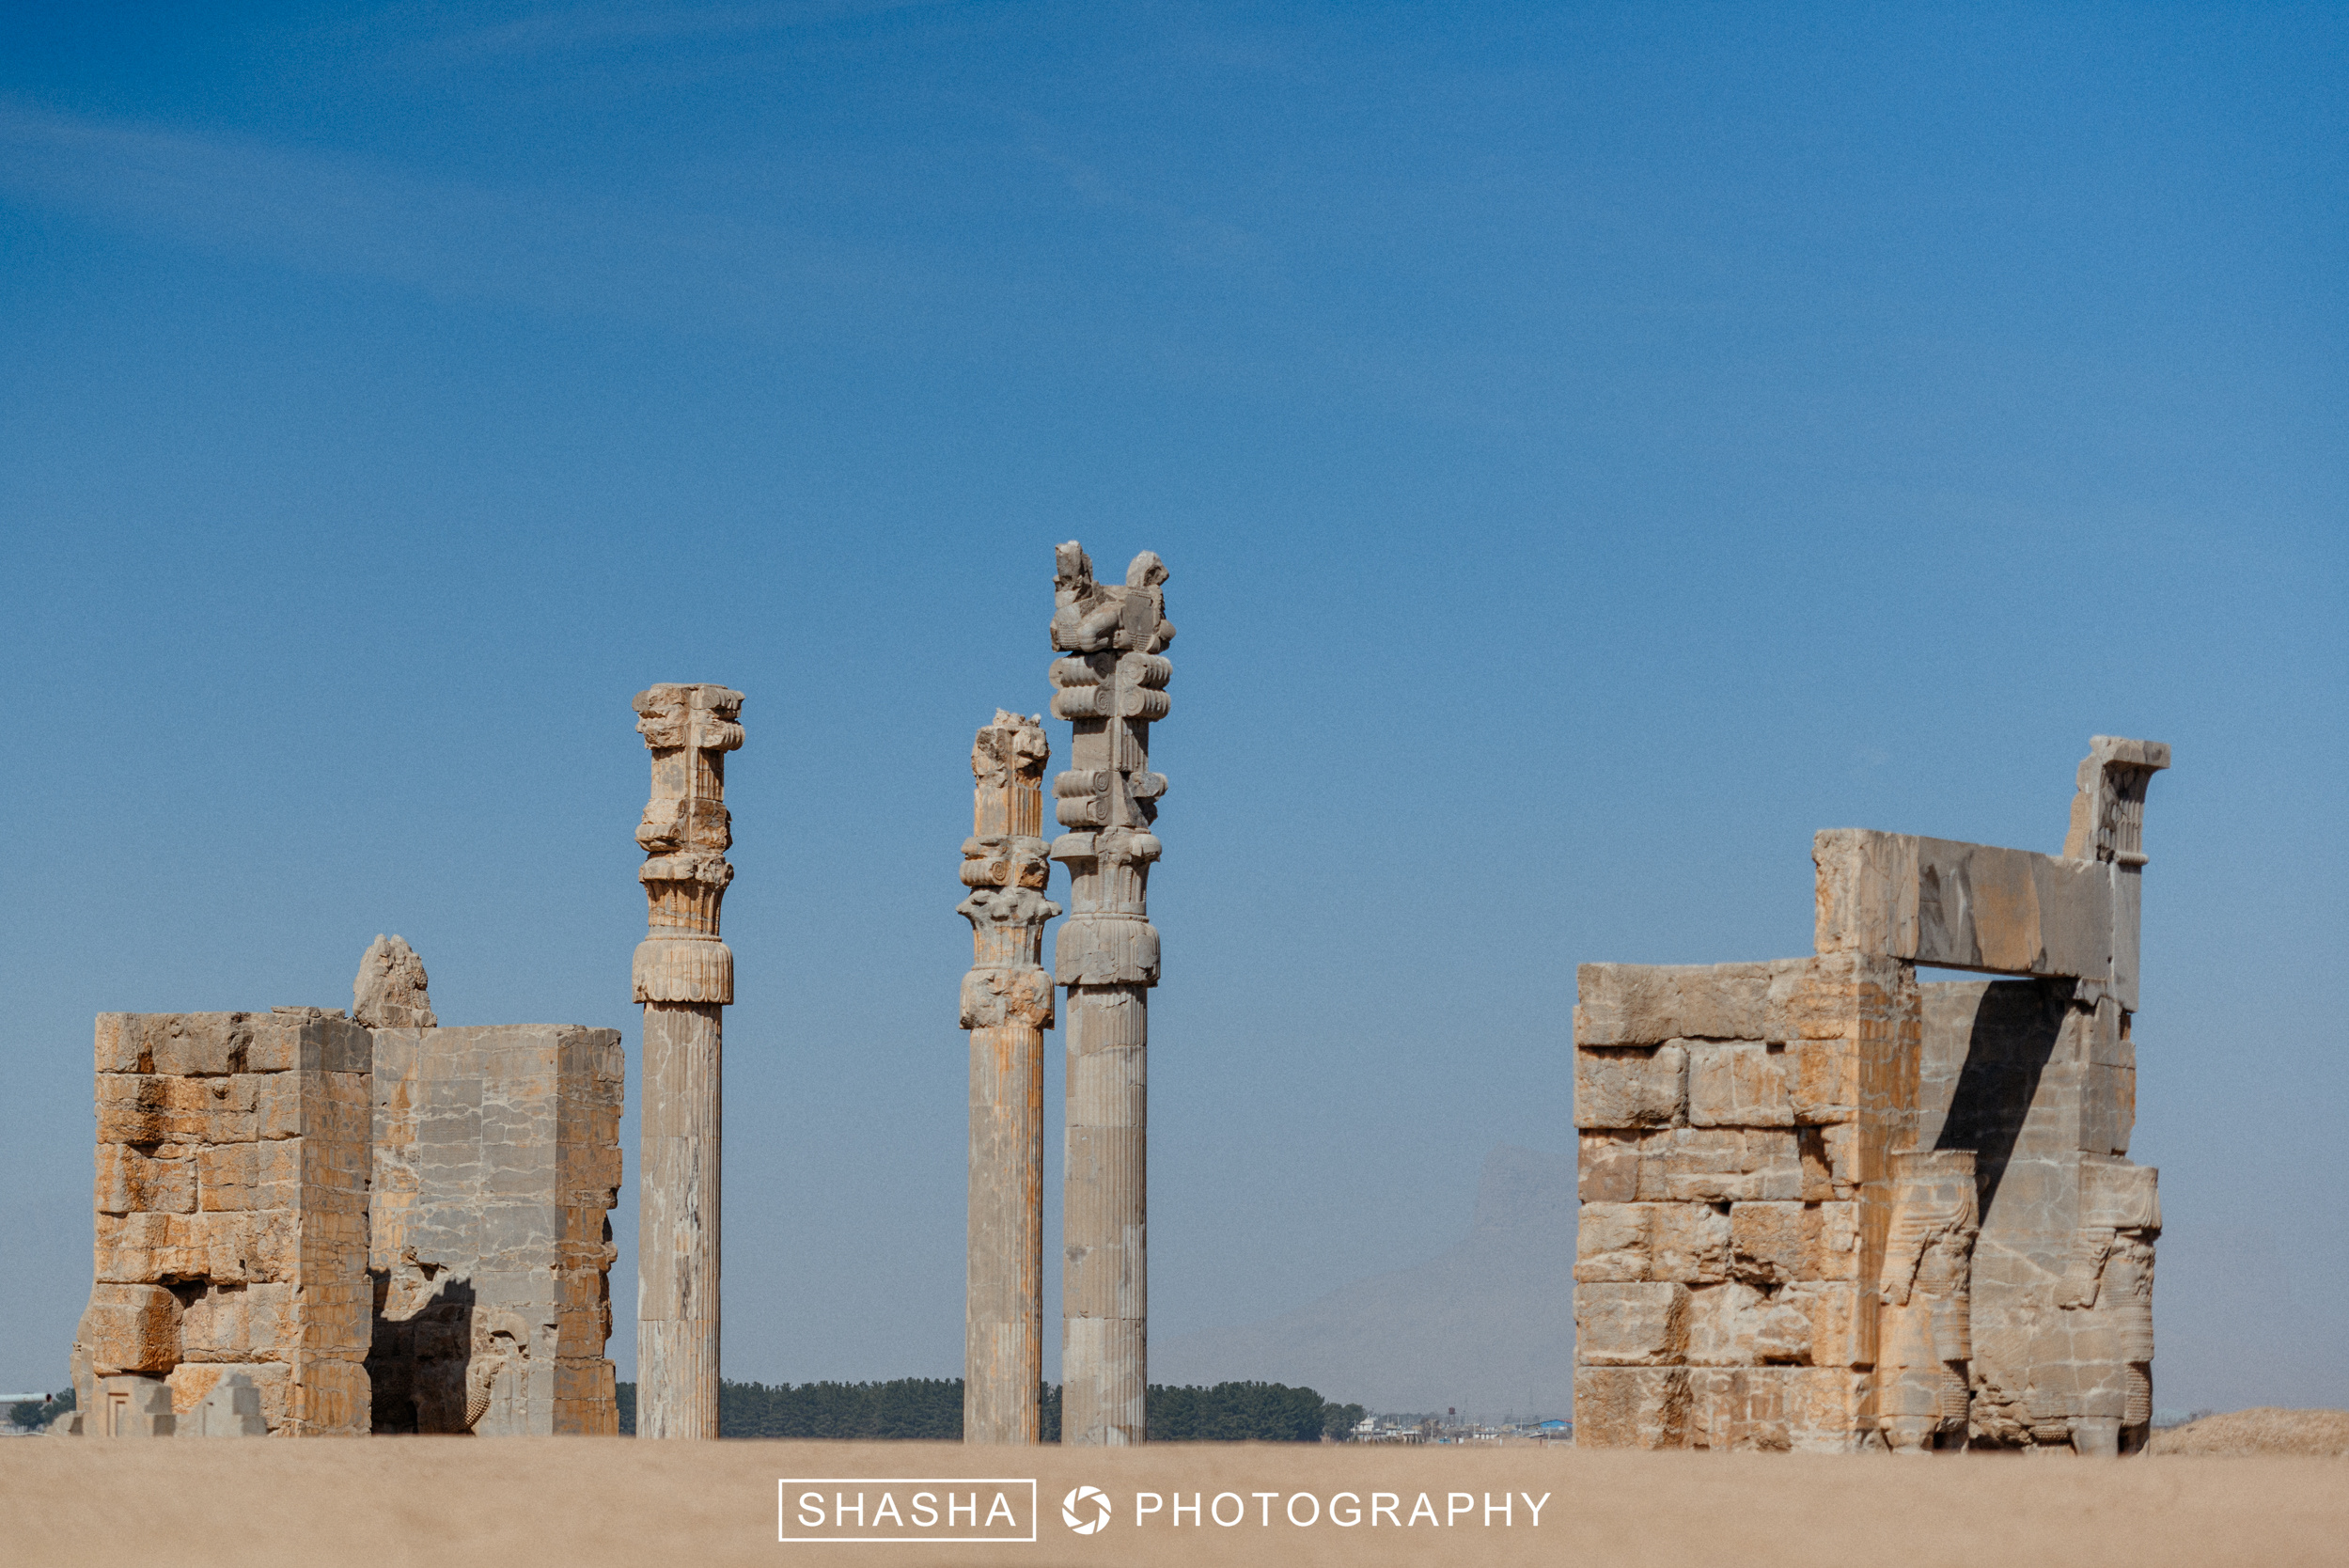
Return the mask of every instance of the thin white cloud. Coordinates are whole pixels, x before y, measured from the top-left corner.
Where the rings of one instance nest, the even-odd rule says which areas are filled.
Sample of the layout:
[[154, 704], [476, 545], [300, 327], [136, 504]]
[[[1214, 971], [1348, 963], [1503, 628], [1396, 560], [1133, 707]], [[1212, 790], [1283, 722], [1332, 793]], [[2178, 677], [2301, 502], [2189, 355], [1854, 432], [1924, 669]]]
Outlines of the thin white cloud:
[[715, 329], [782, 321], [831, 304], [904, 295], [927, 287], [918, 273], [895, 255], [808, 238], [778, 225], [697, 212], [426, 179], [374, 159], [277, 146], [258, 140], [71, 117], [0, 99], [0, 199], [67, 212], [164, 243], [184, 244], [321, 274], [389, 279], [444, 296], [493, 298], [547, 310], [659, 318], [676, 324]]

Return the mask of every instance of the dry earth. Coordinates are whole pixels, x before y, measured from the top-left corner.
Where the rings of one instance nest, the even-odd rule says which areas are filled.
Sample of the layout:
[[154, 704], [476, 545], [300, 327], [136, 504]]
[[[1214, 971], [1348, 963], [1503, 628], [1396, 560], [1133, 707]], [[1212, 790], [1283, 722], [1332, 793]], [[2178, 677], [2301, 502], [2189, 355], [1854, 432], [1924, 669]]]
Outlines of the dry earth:
[[[1570, 1448], [1491, 1450], [1198, 1445], [1120, 1451], [967, 1450], [957, 1445], [732, 1442], [696, 1444], [587, 1439], [376, 1438], [357, 1441], [103, 1443], [44, 1438], [0, 1445], [0, 1494], [11, 1563], [48, 1564], [144, 1558], [186, 1564], [302, 1565], [363, 1560], [379, 1568], [469, 1565], [825, 1562], [954, 1564], [1508, 1562], [1755, 1565], [1898, 1560], [1906, 1568], [2028, 1562], [2340, 1564], [2349, 1553], [2349, 1473], [2339, 1459], [2185, 1457], [2097, 1463], [1955, 1456], [1911, 1459], [1577, 1451]], [[779, 1478], [1036, 1477], [1041, 1520], [1034, 1544], [779, 1544]], [[1327, 1508], [1376, 1492], [1396, 1493], [1398, 1520], [1427, 1492], [1434, 1514], [1472, 1504], [1457, 1524], [1332, 1525]], [[1229, 1527], [1133, 1517], [1136, 1492], [1234, 1497], [1245, 1520]], [[1077, 1536], [1061, 1520], [1062, 1495], [1087, 1482], [1109, 1493], [1113, 1516], [1098, 1534]], [[1518, 1495], [1511, 1523], [1484, 1525], [1477, 1512], [1504, 1489]], [[905, 1509], [914, 1487], [869, 1481], [860, 1487], [872, 1508], [885, 1489]], [[1318, 1524], [1286, 1521], [1308, 1493]], [[1524, 1495], [1548, 1498], [1534, 1525]]]
[[2259, 1407], [2207, 1418], [2156, 1434], [2148, 1447], [2149, 1453], [2159, 1455], [2298, 1455], [2336, 1457], [2349, 1455], [2349, 1411]]

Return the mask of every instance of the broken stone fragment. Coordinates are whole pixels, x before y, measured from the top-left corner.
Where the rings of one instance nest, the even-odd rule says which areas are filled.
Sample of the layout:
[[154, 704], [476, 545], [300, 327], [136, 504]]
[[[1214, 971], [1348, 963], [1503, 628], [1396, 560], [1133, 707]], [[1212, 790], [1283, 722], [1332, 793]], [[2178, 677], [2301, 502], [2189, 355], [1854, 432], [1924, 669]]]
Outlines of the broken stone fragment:
[[428, 978], [420, 958], [401, 936], [378, 934], [365, 954], [353, 985], [352, 1019], [366, 1027], [434, 1027], [437, 1024], [428, 995]]

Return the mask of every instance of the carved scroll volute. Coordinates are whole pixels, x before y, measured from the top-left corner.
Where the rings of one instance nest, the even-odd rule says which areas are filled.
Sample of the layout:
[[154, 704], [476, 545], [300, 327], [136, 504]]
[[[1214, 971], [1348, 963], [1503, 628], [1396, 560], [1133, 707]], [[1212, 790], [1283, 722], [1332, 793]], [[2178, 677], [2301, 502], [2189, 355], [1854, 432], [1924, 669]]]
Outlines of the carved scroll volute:
[[977, 731], [971, 757], [974, 778], [974, 835], [963, 843], [961, 881], [973, 890], [957, 908], [973, 924], [975, 966], [964, 981], [961, 1021], [965, 1028], [988, 1027], [1015, 1019], [1046, 1029], [1054, 1018], [1053, 984], [1041, 966], [1041, 943], [1045, 923], [1062, 911], [1044, 895], [1050, 866], [1041, 837], [1041, 778], [1051, 752], [1040, 718], [998, 710], [994, 722]]
[[660, 684], [638, 694], [634, 704], [651, 760], [651, 792], [635, 835], [649, 857], [638, 875], [649, 898], [648, 937], [636, 951], [633, 972], [635, 1000], [729, 1004], [733, 998], [733, 956], [720, 938], [720, 909], [734, 870], [724, 856], [731, 842], [729, 815], [724, 803], [724, 757], [744, 741], [738, 716], [744, 698], [742, 693], [713, 684]]
[[2143, 815], [2151, 776], [2170, 766], [2170, 748], [2167, 744], [2105, 736], [2091, 737], [2091, 753], [2079, 764], [2064, 852], [2065, 858], [2108, 860], [2125, 867], [2141, 867], [2147, 860], [2142, 849]]

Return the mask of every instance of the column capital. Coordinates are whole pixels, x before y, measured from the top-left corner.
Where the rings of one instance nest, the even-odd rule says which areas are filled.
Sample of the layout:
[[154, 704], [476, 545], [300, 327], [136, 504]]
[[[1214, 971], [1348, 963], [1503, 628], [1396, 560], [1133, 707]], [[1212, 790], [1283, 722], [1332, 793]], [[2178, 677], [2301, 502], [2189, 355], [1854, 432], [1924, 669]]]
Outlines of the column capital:
[[632, 703], [651, 760], [651, 792], [634, 836], [648, 857], [638, 873], [648, 898], [648, 932], [632, 965], [633, 992], [637, 1002], [732, 1003], [734, 957], [719, 936], [722, 901], [734, 870], [724, 855], [731, 844], [730, 816], [724, 803], [724, 756], [744, 745], [741, 692], [714, 683], [660, 683], [638, 693]]

